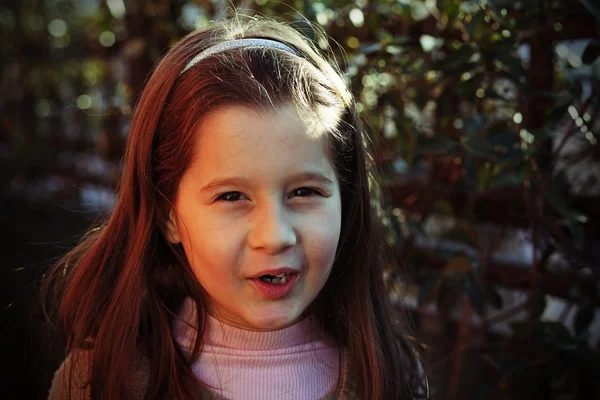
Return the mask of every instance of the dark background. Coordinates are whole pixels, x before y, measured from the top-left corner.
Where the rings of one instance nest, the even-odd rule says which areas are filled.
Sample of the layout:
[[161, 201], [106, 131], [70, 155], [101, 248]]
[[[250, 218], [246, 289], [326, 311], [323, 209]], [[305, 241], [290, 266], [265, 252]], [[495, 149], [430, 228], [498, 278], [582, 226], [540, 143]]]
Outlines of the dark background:
[[[45, 399], [52, 375], [63, 357], [60, 339], [43, 316], [38, 292], [45, 271], [102, 216], [110, 212], [132, 109], [154, 62], [183, 35], [229, 13], [232, 6], [289, 21], [323, 49], [326, 43], [346, 74], [368, 128], [380, 146], [375, 158], [382, 172], [385, 206], [381, 213], [388, 230], [388, 250], [397, 260], [389, 277], [396, 306], [410, 312], [418, 337], [425, 343], [434, 399], [569, 399], [592, 398], [599, 395], [600, 361], [597, 344], [600, 333], [600, 207], [600, 88], [600, 7], [592, 0], [463, 1], [453, 0], [310, 1], [56, 0], [29, 0], [0, 3], [0, 242], [0, 295], [2, 363], [0, 370], [0, 398]], [[308, 24], [320, 23], [330, 39]]]

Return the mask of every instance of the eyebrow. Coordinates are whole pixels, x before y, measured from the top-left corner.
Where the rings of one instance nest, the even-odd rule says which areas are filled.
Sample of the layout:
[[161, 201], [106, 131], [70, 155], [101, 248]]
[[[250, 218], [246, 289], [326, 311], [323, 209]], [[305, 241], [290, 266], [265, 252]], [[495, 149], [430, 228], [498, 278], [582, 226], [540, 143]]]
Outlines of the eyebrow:
[[[251, 181], [242, 177], [225, 177], [223, 178], [217, 178], [210, 181], [199, 189], [202, 192], [208, 192], [224, 186], [239, 186], [248, 185]], [[333, 185], [333, 181], [322, 174], [318, 172], [302, 172], [292, 176], [286, 180], [288, 183], [300, 181], [314, 181], [327, 186]]]

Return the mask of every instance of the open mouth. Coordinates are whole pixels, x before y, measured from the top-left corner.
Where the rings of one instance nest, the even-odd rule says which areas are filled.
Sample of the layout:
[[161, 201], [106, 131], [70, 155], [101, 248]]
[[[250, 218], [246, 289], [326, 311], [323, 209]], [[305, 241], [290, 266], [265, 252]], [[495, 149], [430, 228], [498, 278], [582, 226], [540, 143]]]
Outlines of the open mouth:
[[289, 272], [283, 272], [276, 275], [265, 274], [256, 278], [252, 279], [255, 288], [264, 296], [272, 300], [278, 300], [286, 297], [293, 289], [297, 283], [300, 275], [300, 273], [291, 271]]
[[280, 273], [282, 274], [274, 275], [264, 275], [259, 277], [260, 280], [266, 283], [283, 285], [287, 282], [290, 277], [291, 273]]

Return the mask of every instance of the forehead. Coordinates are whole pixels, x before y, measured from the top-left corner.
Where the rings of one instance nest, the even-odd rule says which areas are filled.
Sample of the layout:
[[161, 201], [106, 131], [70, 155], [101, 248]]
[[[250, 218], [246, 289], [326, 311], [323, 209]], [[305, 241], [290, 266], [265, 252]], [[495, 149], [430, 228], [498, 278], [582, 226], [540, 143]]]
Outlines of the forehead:
[[274, 176], [292, 170], [297, 171], [307, 168], [318, 169], [324, 172], [332, 168], [329, 155], [329, 138], [327, 133], [313, 132], [300, 116], [292, 104], [274, 109], [260, 110], [239, 106], [225, 106], [217, 109], [206, 116], [197, 127], [195, 140], [194, 159], [191, 166], [198, 174], [236, 173], [253, 174]]

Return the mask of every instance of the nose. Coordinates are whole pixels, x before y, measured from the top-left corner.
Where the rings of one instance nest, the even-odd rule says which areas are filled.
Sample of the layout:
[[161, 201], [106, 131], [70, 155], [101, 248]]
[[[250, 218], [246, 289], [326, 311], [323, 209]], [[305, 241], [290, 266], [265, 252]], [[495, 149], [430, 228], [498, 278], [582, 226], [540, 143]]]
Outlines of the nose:
[[297, 236], [293, 224], [293, 217], [287, 209], [282, 205], [271, 204], [260, 209], [253, 217], [254, 220], [250, 231], [247, 240], [249, 247], [256, 250], [261, 250], [269, 254], [276, 254], [286, 249], [295, 245], [297, 241]]

